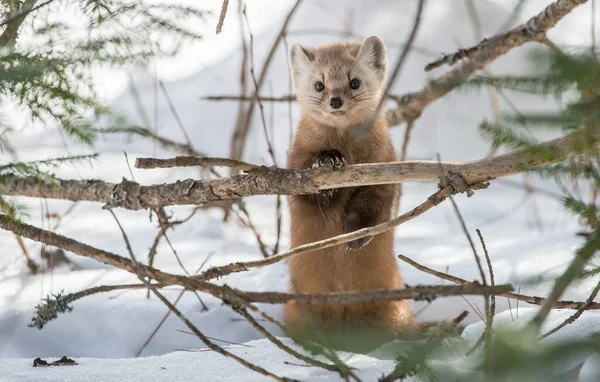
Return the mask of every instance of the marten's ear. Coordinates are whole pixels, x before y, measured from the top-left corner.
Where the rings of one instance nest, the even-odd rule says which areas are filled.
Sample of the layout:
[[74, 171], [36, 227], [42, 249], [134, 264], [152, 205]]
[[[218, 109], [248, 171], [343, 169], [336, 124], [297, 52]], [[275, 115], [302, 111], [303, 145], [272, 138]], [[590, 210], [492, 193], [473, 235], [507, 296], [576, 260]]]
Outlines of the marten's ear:
[[289, 56], [289, 62], [291, 71], [294, 75], [299, 73], [306, 72], [308, 67], [314, 59], [314, 54], [308, 49], [298, 44], [293, 44], [290, 49]]
[[365, 64], [380, 72], [385, 72], [387, 64], [385, 43], [377, 36], [369, 36], [362, 44], [357, 55], [356, 60]]

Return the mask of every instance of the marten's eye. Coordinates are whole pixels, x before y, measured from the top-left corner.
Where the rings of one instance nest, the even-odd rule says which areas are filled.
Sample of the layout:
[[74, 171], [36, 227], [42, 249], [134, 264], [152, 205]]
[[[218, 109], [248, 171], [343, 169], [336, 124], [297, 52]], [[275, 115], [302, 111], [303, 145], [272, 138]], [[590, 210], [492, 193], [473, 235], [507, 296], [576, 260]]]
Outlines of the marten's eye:
[[321, 81], [317, 81], [319, 82], [316, 82], [315, 86], [315, 90], [318, 92], [322, 92], [323, 91], [325, 87], [323, 83]]
[[354, 90], [358, 89], [360, 87], [360, 83], [359, 80], [355, 79], [352, 79], [350, 82], [350, 88]]

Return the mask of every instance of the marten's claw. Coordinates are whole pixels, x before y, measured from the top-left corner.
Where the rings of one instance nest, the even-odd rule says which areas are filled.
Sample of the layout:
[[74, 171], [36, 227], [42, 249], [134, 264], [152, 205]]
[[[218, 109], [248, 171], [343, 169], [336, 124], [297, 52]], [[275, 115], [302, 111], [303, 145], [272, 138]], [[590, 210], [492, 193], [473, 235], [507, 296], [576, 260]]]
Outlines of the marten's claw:
[[354, 251], [359, 250], [363, 248], [372, 241], [374, 237], [369, 235], [369, 236], [364, 237], [350, 242], [346, 243], [346, 249], [350, 251]]
[[326, 150], [318, 153], [312, 165], [312, 168], [317, 168], [328, 167], [332, 169], [339, 169], [343, 167], [346, 163], [345, 159], [339, 151], [335, 150]]

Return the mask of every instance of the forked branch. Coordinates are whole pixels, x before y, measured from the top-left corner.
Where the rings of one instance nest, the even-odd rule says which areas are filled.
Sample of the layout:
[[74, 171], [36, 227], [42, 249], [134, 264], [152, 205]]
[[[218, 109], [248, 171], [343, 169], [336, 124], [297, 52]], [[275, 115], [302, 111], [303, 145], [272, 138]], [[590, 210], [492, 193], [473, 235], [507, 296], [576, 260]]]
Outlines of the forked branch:
[[462, 59], [466, 59], [464, 63], [427, 84], [424, 88], [417, 92], [411, 93], [401, 97], [396, 108], [388, 111], [387, 117], [390, 126], [397, 125], [408, 120], [413, 120], [419, 116], [428, 105], [437, 100], [464, 82], [474, 73], [514, 48], [530, 42], [541, 42], [545, 39], [547, 31], [579, 5], [587, 2], [587, 0], [558, 0], [549, 5], [545, 9], [525, 23], [516, 27], [505, 33], [484, 40], [475, 47], [459, 50], [456, 54], [446, 55], [427, 66], [426, 71], [445, 64], [453, 64]]

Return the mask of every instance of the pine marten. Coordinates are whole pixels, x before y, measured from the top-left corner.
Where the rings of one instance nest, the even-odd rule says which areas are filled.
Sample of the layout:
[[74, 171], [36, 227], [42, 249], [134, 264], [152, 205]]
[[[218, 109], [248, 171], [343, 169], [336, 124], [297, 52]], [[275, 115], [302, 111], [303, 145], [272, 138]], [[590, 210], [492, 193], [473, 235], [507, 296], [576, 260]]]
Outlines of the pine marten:
[[[290, 49], [289, 62], [293, 82], [301, 109], [301, 117], [293, 143], [288, 155], [288, 169], [302, 169], [324, 167], [335, 169], [351, 164], [395, 161], [395, 154], [384, 112], [379, 112], [373, 122], [373, 115], [384, 93], [387, 64], [385, 45], [379, 37], [372, 36], [361, 42], [338, 43], [310, 48], [295, 44]], [[296, 256], [290, 260], [290, 291], [305, 293], [401, 288], [405, 285], [399, 273], [393, 250], [393, 230], [373, 237], [366, 237], [341, 245]], [[289, 334], [300, 339], [322, 342], [334, 348], [361, 351], [403, 334], [412, 333], [415, 327], [409, 302], [404, 301], [340, 305], [303, 305], [292, 303], [285, 306], [285, 323]], [[397, 188], [394, 184], [326, 190], [314, 195], [289, 196], [291, 220], [291, 245], [294, 247], [372, 226], [389, 220], [395, 212]], [[367, 135], [356, 133], [368, 123], [372, 124]]]

